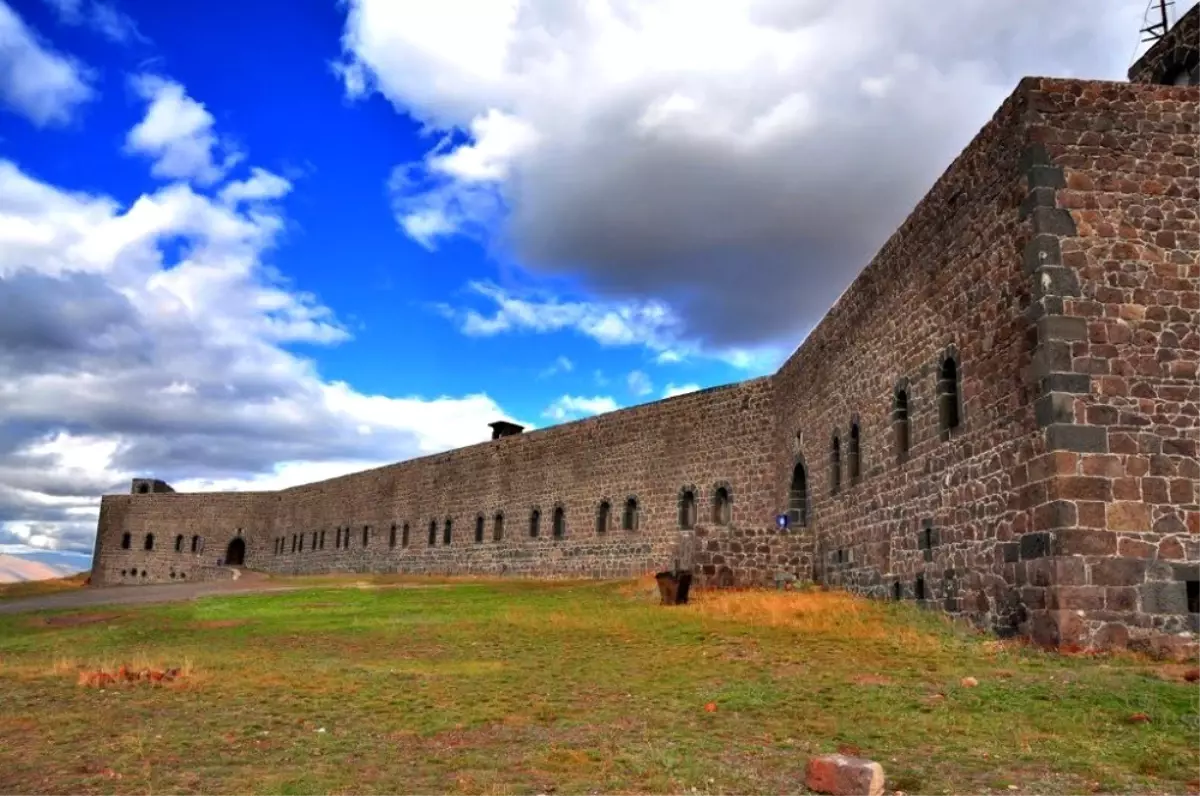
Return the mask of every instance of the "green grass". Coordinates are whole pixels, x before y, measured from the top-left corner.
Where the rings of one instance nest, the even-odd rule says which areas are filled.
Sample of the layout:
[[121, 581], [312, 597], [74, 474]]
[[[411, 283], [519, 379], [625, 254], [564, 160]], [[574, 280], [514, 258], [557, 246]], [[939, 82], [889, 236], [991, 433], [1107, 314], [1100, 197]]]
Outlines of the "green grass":
[[[93, 609], [108, 620], [79, 624], [46, 624], [46, 615], [0, 615], [0, 793], [103, 793], [753, 793], [800, 792], [807, 757], [846, 748], [882, 763], [890, 791], [925, 792], [1172, 793], [1194, 791], [1200, 759], [1197, 685], [1182, 682], [1175, 669], [1128, 656], [1094, 659], [1057, 656], [969, 633], [911, 606], [867, 602], [842, 595], [753, 593], [706, 597], [682, 609], [658, 607], [643, 584], [416, 581], [420, 588], [345, 588], [347, 581], [328, 580], [301, 591], [215, 598], [182, 604]], [[190, 675], [165, 688], [133, 683], [103, 690], [78, 686], [78, 669], [122, 665], [190, 666]], [[1126, 721], [1138, 711], [1151, 717], [1147, 724]], [[959, 684], [966, 675], [979, 679], [978, 688]]]

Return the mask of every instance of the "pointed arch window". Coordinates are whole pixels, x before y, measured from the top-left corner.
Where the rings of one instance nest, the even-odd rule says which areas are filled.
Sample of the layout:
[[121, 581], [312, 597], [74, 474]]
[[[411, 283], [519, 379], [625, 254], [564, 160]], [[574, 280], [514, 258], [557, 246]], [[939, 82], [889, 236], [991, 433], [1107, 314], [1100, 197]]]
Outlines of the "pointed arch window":
[[789, 492], [789, 523], [796, 527], [806, 527], [808, 523], [808, 490], [806, 470], [802, 462], [797, 462], [794, 467]]

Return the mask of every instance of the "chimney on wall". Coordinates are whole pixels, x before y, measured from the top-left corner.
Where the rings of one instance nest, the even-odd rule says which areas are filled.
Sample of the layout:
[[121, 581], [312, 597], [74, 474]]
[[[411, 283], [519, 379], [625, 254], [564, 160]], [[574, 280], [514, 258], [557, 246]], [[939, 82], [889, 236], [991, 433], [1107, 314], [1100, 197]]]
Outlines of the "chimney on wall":
[[492, 441], [500, 438], [519, 434], [523, 432], [524, 427], [507, 421], [498, 421], [487, 424], [492, 428]]

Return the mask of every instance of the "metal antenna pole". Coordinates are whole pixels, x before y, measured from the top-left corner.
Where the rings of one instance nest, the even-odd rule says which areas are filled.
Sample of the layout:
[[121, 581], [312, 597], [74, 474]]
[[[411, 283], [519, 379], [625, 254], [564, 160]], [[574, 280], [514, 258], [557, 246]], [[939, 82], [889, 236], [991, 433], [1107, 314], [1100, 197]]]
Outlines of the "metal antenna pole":
[[[1167, 8], [1174, 4], [1173, 0], [1157, 0], [1159, 20], [1143, 27], [1140, 31], [1144, 36], [1141, 42], [1156, 42], [1165, 35], [1169, 27], [1168, 13]], [[1149, 6], [1142, 22], [1148, 21], [1150, 14]], [[1151, 0], [1152, 6], [1156, 0]]]

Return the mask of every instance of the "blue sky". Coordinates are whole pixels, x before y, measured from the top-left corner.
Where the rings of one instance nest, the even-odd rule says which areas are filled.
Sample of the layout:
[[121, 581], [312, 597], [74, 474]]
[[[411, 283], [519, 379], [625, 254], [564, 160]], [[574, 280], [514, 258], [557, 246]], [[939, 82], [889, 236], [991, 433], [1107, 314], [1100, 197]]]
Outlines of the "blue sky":
[[182, 490], [276, 488], [487, 439], [489, 420], [507, 418], [538, 427], [770, 372], [791, 352], [1022, 76], [1035, 73], [1120, 80], [1132, 57], [1144, 3], [1062, 2], [1040, 12], [977, 0], [941, 16], [884, 0], [843, 4], [749, 0], [704, 6], [675, 0], [629, 4], [540, 0], [137, 2], [133, 0], [0, 0], [0, 311], [0, 551], [90, 550], [99, 496], [139, 476], [161, 477]]

